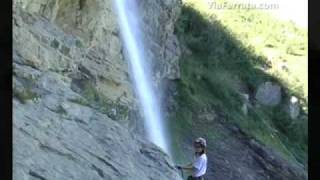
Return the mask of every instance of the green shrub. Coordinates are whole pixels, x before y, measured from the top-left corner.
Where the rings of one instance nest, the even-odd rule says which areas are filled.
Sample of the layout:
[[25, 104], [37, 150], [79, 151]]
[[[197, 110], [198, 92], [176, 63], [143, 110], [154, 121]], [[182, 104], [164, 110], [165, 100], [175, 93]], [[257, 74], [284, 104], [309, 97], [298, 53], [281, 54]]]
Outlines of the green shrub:
[[[92, 107], [107, 115], [112, 119], [117, 120], [125, 120], [128, 118], [129, 114], [129, 110], [127, 106], [123, 105], [122, 105], [118, 102], [114, 102], [109, 99], [96, 89], [95, 85], [89, 81], [85, 81], [84, 83], [83, 81], [83, 86], [82, 93], [81, 93], [86, 100], [81, 99], [71, 100], [76, 103]], [[116, 112], [113, 111], [115, 110]]]
[[13, 91], [13, 97], [16, 97], [21, 103], [25, 104], [27, 100], [30, 100], [38, 97], [38, 95], [29, 89], [17, 90], [19, 89], [14, 88]]

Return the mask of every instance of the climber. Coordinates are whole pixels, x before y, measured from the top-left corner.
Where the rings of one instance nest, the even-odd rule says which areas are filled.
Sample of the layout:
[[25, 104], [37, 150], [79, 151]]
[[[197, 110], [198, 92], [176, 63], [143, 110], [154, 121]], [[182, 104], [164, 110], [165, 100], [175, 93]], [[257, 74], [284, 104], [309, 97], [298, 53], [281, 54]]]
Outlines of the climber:
[[204, 177], [203, 177], [206, 172], [207, 166], [206, 146], [206, 141], [204, 138], [198, 137], [194, 142], [195, 155], [194, 160], [193, 162], [185, 166], [177, 166], [176, 165], [177, 169], [184, 170], [188, 170], [192, 171], [192, 175], [188, 177], [188, 180], [204, 180]]

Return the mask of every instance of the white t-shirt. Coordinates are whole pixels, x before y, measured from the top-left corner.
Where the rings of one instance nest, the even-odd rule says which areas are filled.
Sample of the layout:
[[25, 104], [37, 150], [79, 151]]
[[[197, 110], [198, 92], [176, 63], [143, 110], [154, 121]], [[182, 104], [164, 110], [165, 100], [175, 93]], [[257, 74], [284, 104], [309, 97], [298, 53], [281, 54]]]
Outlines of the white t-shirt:
[[192, 165], [197, 169], [197, 170], [192, 173], [193, 178], [194, 177], [198, 177], [204, 175], [206, 173], [207, 165], [207, 158], [206, 154], [202, 154], [201, 156], [196, 157]]

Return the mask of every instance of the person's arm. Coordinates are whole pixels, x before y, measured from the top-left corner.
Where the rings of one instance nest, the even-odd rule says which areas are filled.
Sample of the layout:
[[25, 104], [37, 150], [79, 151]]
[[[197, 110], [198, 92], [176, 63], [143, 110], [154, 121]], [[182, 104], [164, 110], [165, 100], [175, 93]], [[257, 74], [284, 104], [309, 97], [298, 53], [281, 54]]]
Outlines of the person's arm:
[[191, 168], [192, 168], [192, 163], [189, 163], [189, 164], [182, 166], [175, 166], [179, 169], [183, 169], [187, 170]]
[[198, 158], [193, 162], [183, 167], [182, 168], [182, 169], [195, 171], [199, 170], [203, 163], [204, 163], [204, 159], [199, 157], [200, 158]]
[[185, 170], [194, 170], [194, 168], [192, 164], [191, 162], [190, 164], [180, 167]]

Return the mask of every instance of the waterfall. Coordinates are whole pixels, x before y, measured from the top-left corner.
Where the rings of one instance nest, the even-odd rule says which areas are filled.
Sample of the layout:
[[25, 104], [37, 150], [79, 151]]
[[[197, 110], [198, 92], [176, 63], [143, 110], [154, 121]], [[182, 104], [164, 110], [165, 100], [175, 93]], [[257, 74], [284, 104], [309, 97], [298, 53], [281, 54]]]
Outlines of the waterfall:
[[129, 65], [134, 83], [136, 92], [138, 96], [144, 117], [144, 123], [149, 140], [160, 147], [169, 154], [169, 152], [166, 141], [163, 127], [164, 125], [163, 118], [161, 117], [160, 106], [159, 101], [155, 95], [154, 89], [152, 85], [152, 74], [150, 71], [151, 67], [149, 63], [150, 60], [145, 55], [145, 49], [143, 41], [143, 37], [140, 30], [140, 17], [138, 13], [137, 5], [135, 0], [114, 0], [114, 3], [118, 18], [118, 22], [120, 27], [121, 36], [125, 47], [126, 55], [129, 61]]

